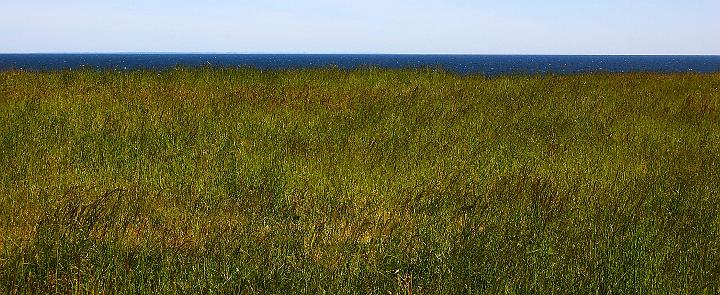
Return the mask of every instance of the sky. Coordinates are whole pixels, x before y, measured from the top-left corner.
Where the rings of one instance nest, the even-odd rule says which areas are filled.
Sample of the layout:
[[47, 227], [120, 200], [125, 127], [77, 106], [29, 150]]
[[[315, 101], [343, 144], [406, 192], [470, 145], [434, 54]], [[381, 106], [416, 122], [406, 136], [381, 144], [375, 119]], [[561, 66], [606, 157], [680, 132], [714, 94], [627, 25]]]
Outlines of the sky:
[[0, 0], [0, 53], [116, 52], [221, 52], [244, 53], [359, 53], [490, 54], [720, 54], [720, 0], [533, 0], [411, 0], [374, 0], [352, 1], [310, 0], [213, 0], [199, 1], [177, 0]]

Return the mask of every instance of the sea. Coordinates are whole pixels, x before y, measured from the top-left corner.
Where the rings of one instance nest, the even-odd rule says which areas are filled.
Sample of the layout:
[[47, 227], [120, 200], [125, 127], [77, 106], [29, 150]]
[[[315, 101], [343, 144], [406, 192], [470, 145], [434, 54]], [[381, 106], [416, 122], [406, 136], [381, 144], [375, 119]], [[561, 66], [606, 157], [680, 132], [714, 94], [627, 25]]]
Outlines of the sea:
[[131, 53], [133, 54], [0, 54], [0, 70], [52, 71], [84, 68], [88, 69], [105, 70], [170, 69], [178, 67], [250, 67], [264, 70], [281, 69], [298, 69], [332, 67], [351, 69], [371, 67], [399, 69], [412, 68], [423, 68], [440, 69], [463, 75], [478, 75], [493, 76], [515, 74], [565, 74], [595, 72], [623, 73], [630, 72], [646, 72], [663, 73], [684, 72], [713, 73], [720, 72], [720, 55], [424, 55], [402, 54], [188, 54]]

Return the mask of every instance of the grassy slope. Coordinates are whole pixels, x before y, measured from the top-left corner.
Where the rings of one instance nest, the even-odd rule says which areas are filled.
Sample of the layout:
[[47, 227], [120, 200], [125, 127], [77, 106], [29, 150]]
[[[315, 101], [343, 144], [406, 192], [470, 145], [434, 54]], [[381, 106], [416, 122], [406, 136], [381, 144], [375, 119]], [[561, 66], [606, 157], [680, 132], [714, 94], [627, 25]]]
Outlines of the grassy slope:
[[0, 290], [45, 292], [94, 290], [147, 293], [221, 292], [340, 293], [405, 293], [410, 286], [415, 293], [694, 293], [720, 290], [720, 75], [599, 74], [570, 76], [464, 77], [433, 71], [366, 70], [347, 72], [332, 69], [273, 72], [246, 70], [179, 69], [170, 71], [99, 72], [79, 71], [46, 73], [0, 72]]

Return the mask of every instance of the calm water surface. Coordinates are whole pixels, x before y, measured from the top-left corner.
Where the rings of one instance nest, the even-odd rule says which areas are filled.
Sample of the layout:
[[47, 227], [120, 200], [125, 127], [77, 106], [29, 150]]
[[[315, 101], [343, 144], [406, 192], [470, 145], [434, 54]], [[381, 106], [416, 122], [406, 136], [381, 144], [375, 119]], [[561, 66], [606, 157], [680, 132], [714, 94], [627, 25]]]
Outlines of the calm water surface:
[[490, 76], [520, 73], [552, 73], [561, 74], [587, 72], [697, 72], [705, 73], [720, 72], [720, 56], [609, 56], [605, 55], [587, 56], [515, 55], [397, 55], [313, 54], [0, 54], [0, 70], [16, 69], [35, 70], [58, 70], [84, 68], [125, 70], [136, 69], [167, 69], [177, 66], [196, 67], [201, 66], [224, 67], [253, 67], [261, 69], [291, 69], [335, 66], [345, 69], [371, 66], [385, 68], [411, 68], [426, 67], [441, 68], [460, 74], [481, 74]]

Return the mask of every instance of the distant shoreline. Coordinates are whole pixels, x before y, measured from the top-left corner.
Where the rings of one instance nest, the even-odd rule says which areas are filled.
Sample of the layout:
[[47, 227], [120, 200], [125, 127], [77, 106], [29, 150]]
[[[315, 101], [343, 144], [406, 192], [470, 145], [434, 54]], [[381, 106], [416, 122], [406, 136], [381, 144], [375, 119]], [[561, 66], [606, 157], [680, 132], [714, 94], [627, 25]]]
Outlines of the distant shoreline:
[[30, 54], [18, 53], [0, 54], [0, 70], [18, 69], [36, 71], [79, 69], [83, 68], [125, 70], [142, 69], [171, 69], [177, 67], [248, 67], [266, 70], [302, 69], [332, 67], [351, 69], [370, 67], [393, 69], [418, 68], [438, 68], [458, 74], [479, 74], [489, 76], [494, 76], [521, 73], [534, 74], [567, 74], [597, 72], [608, 72], [613, 73], [636, 72], [674, 73], [687, 72], [710, 73], [720, 72], [720, 55], [473, 55], [449, 54], [445, 55], [419, 54], [271, 54], [197, 53], [34, 53]]

